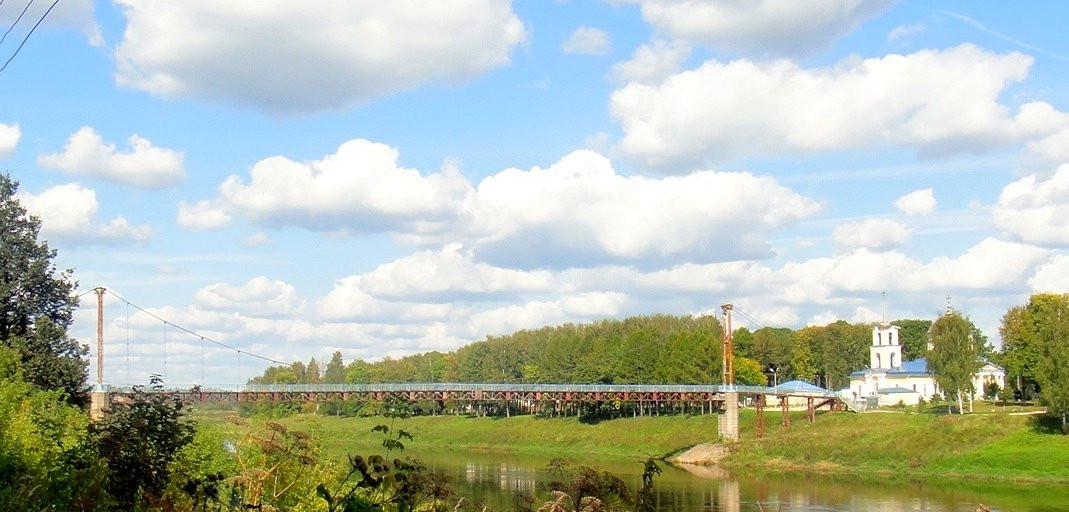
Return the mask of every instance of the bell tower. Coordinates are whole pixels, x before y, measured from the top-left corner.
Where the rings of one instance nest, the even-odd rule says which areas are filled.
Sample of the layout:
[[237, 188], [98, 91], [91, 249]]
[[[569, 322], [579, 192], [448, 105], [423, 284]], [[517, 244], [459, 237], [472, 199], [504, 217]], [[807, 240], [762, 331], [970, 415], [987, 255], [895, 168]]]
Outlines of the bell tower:
[[870, 349], [870, 369], [889, 369], [898, 368], [902, 363], [902, 349], [899, 338], [899, 327], [885, 321], [877, 324], [873, 327], [872, 342]]

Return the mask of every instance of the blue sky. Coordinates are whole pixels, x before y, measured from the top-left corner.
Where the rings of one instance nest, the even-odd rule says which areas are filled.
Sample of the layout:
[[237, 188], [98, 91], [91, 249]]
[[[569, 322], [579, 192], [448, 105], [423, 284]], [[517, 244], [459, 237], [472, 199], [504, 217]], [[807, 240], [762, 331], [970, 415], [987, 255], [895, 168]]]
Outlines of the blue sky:
[[[891, 318], [934, 318], [951, 301], [995, 340], [1000, 315], [1035, 292], [1069, 289], [1069, 83], [1069, 50], [1060, 21], [1069, 13], [1063, 2], [913, 2], [825, 0], [751, 2], [650, 0], [518, 2], [491, 0], [353, 3], [62, 0], [0, 77], [0, 166], [21, 182], [21, 200], [43, 223], [43, 233], [86, 290], [101, 285], [167, 321], [247, 351], [279, 360], [327, 359], [337, 349], [347, 361], [443, 350], [518, 329], [651, 313], [700, 314], [729, 301], [767, 325], [794, 327], [879, 319], [885, 302]], [[263, 361], [215, 348], [107, 296], [106, 381], [141, 382], [153, 371], [175, 384], [239, 382], [263, 370]], [[51, 2], [34, 3], [0, 46], [4, 61]], [[84, 300], [74, 335], [92, 342], [96, 301]], [[10, 26], [26, 3], [0, 5], [0, 20]]]

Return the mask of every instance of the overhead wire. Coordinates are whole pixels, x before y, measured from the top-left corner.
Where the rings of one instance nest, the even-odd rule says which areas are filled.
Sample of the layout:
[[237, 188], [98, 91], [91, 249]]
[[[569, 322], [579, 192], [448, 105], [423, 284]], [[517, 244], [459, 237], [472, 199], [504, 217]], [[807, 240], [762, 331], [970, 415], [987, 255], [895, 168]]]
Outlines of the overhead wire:
[[20, 52], [30, 37], [58, 3], [59, 3], [59, 0], [54, 0], [53, 2], [45, 12], [33, 26], [20, 43], [13, 53], [0, 68], [0, 72], [3, 72]]
[[243, 353], [262, 360], [276, 364], [285, 365], [290, 365], [293, 363], [282, 361], [241, 349], [214, 339], [172, 322], [159, 316], [132, 302], [112, 290], [107, 290], [117, 298], [130, 306], [155, 319], [169, 325], [173, 328], [204, 340], [221, 347], [237, 352], [239, 355]]
[[732, 310], [744, 318], [744, 319], [760, 328], [767, 328], [767, 326], [748, 313], [736, 307]]
[[19, 15], [9, 27], [0, 39], [0, 45], [2, 45], [6, 38], [18, 24], [32, 5], [34, 4], [34, 0], [29, 0], [29, 1]]

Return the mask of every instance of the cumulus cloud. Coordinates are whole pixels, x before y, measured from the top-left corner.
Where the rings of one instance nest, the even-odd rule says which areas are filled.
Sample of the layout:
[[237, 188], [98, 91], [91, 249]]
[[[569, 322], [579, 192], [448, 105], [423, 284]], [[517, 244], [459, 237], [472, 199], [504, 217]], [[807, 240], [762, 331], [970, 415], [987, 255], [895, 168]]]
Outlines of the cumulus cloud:
[[195, 230], [206, 230], [220, 227], [230, 222], [231, 218], [227, 205], [217, 200], [201, 200], [191, 204], [185, 201], [180, 202], [177, 223], [184, 228]]
[[1062, 246], [1069, 245], [1069, 163], [1059, 167], [1053, 175], [1045, 178], [1035, 174], [1024, 177], [1005, 186], [992, 210], [992, 217], [996, 226], [1007, 233], [1025, 242], [1049, 246]]
[[178, 151], [154, 146], [150, 141], [135, 134], [129, 138], [129, 150], [118, 152], [114, 144], [105, 143], [103, 139], [92, 127], [84, 126], [69, 137], [62, 152], [38, 156], [38, 165], [70, 174], [98, 178], [142, 189], [160, 188], [176, 184], [185, 178], [186, 172], [183, 166], [184, 154]]
[[846, 249], [865, 248], [879, 251], [899, 246], [908, 240], [911, 231], [904, 224], [888, 219], [873, 218], [860, 221], [845, 223], [835, 228], [832, 235], [837, 247]]
[[1065, 293], [1069, 292], [1069, 255], [1059, 254], [1039, 266], [1033, 276], [1029, 279], [1028, 283], [1034, 292], [1048, 292]]
[[900, 211], [908, 215], [917, 216], [929, 215], [935, 211], [937, 204], [936, 200], [934, 196], [933, 189], [927, 188], [913, 191], [900, 197], [895, 201], [894, 206]]
[[460, 244], [450, 244], [440, 250], [434, 251], [420, 251], [406, 257], [379, 266], [354, 280], [350, 283], [377, 297], [421, 297], [427, 299], [446, 296], [444, 300], [451, 300], [458, 295], [482, 295], [526, 291], [548, 291], [552, 284], [550, 272], [541, 271], [529, 272], [500, 268], [474, 261], [469, 251], [465, 251]]
[[586, 150], [571, 153], [549, 168], [509, 169], [484, 179], [478, 186], [473, 232], [477, 233], [475, 252], [479, 258], [497, 264], [525, 267], [546, 267], [587, 266], [607, 261], [625, 261], [646, 266], [681, 260], [710, 261], [768, 257], [770, 250], [762, 236], [818, 212], [820, 207], [816, 202], [776, 183], [775, 179], [734, 172], [699, 172], [684, 176], [659, 179], [619, 176], [606, 157]]
[[526, 39], [526, 29], [507, 0], [475, 0], [431, 2], [351, 2], [340, 0], [310, 4], [272, 0], [257, 2], [254, 8], [207, 0], [172, 2], [164, 0], [119, 0], [128, 25], [116, 51], [117, 83], [167, 98], [194, 97], [222, 101], [271, 112], [306, 112], [339, 109], [430, 82], [455, 82], [471, 79], [494, 67], [509, 64], [511, 50]]
[[1040, 140], [1034, 141], [1028, 144], [1027, 151], [1028, 156], [1044, 164], [1052, 164], [1056, 165], [1069, 162], [1069, 126]]
[[510, 334], [518, 330], [558, 324], [571, 321], [578, 321], [617, 316], [627, 297], [623, 293], [604, 292], [596, 293], [577, 294], [553, 301], [533, 301], [518, 305], [513, 305], [481, 311], [472, 315], [468, 321], [467, 330], [474, 338], [496, 335]]
[[350, 276], [336, 281], [332, 290], [317, 303], [317, 312], [319, 317], [329, 321], [338, 322], [349, 321], [393, 323], [421, 323], [446, 319], [450, 309], [449, 304], [421, 303], [412, 301], [380, 299], [368, 293], [362, 285], [361, 276]]
[[611, 44], [608, 33], [600, 29], [583, 26], [576, 29], [567, 40], [562, 43], [561, 49], [564, 54], [576, 54], [597, 56], [607, 54], [611, 49]]
[[946, 50], [926, 50], [907, 55], [888, 55], [882, 58], [848, 59], [831, 67], [807, 69], [787, 60], [760, 62], [738, 60], [726, 63], [711, 60], [696, 69], [675, 74], [656, 85], [631, 83], [611, 94], [611, 113], [623, 126], [625, 135], [619, 147], [651, 165], [662, 167], [751, 156], [767, 156], [895, 145], [933, 154], [983, 150], [1026, 139], [1045, 136], [1065, 127], [1068, 117], [1044, 102], [1025, 102], [1014, 112], [998, 100], [1008, 84], [1025, 79], [1033, 59], [1020, 53], [995, 54], [967, 44]]
[[262, 276], [258, 276], [239, 286], [235, 286], [224, 283], [218, 283], [207, 286], [197, 291], [194, 296], [195, 303], [198, 307], [211, 311], [235, 311], [248, 315], [260, 317], [287, 316], [296, 316], [303, 308], [303, 301], [298, 295], [294, 286], [287, 283]]
[[862, 22], [878, 14], [894, 3], [889, 0], [764, 0], [745, 2], [722, 0], [699, 2], [687, 0], [632, 0], [641, 4], [643, 18], [659, 31], [694, 44], [704, 44], [723, 51], [762, 55], [804, 55], [827, 46], [840, 37], [850, 32]]
[[632, 82], [646, 84], [653, 84], [658, 83], [679, 70], [684, 62], [691, 55], [691, 49], [688, 45], [675, 41], [667, 41], [659, 40], [650, 44], [642, 45], [635, 49], [630, 59], [613, 65], [609, 74], [610, 78], [622, 82]]
[[251, 168], [248, 182], [235, 175], [228, 177], [220, 187], [220, 198], [230, 207], [257, 222], [272, 225], [292, 225], [323, 231], [376, 232], [382, 231], [433, 232], [457, 220], [472, 192], [471, 186], [455, 167], [448, 165], [440, 172], [424, 176], [417, 170], [399, 166], [397, 149], [357, 138], [342, 144], [335, 153], [320, 160], [302, 163], [278, 156], [259, 161]]
[[142, 242], [147, 241], [152, 235], [152, 228], [146, 225], [135, 226], [120, 216], [101, 224], [95, 219], [99, 206], [95, 191], [73, 183], [53, 187], [46, 190], [39, 195], [20, 193], [18, 198], [28, 211], [39, 218], [42, 224], [42, 235], [51, 240], [62, 240], [72, 243], [97, 243]]
[[[0, 3], [0, 19], [12, 22], [21, 15], [22, 19], [20, 25], [12, 27], [15, 31], [10, 34], [6, 41], [12, 40], [17, 36], [21, 39], [33, 22], [26, 21], [43, 19], [41, 29], [55, 29], [72, 28], [82, 32], [86, 37], [89, 44], [98, 47], [103, 45], [103, 39], [100, 26], [94, 21], [94, 2], [90, 0], [65, 0], [52, 6], [52, 2], [12, 2]], [[51, 6], [51, 11], [45, 16]]]
[[957, 257], [937, 257], [927, 263], [921, 263], [897, 251], [877, 252], [861, 249], [838, 258], [810, 260], [799, 266], [797, 270], [822, 275], [833, 287], [843, 291], [926, 290], [966, 289], [973, 290], [992, 290], [1018, 285], [1036, 264], [1047, 256], [1047, 251], [1033, 246], [987, 238]]
[[[208, 225], [227, 208], [256, 222], [270, 226], [293, 225], [327, 232], [388, 232], [405, 242], [438, 246], [461, 241], [478, 260], [506, 266], [535, 267], [589, 266], [609, 260], [652, 265], [689, 258], [708, 261], [767, 257], [771, 251], [763, 235], [818, 212], [818, 203], [778, 184], [774, 179], [745, 173], [704, 171], [685, 176], [656, 179], [618, 175], [606, 157], [588, 150], [575, 151], [548, 168], [508, 169], [484, 179], [475, 188], [451, 165], [431, 175], [399, 166], [396, 149], [360, 139], [344, 143], [335, 154], [304, 164], [281, 157], [266, 158], [252, 167], [248, 181], [232, 175], [220, 187], [220, 198], [184, 207], [188, 225]], [[730, 235], [732, 244], [719, 243]]]
[[0, 158], [5, 158], [11, 155], [16, 148], [21, 137], [21, 131], [18, 124], [8, 125], [0, 123]]

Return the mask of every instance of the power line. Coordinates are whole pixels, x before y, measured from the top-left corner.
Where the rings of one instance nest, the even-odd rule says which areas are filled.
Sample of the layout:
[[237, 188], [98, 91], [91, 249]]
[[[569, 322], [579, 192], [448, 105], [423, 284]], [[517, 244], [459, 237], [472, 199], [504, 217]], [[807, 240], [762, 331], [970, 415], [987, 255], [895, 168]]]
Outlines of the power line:
[[276, 364], [290, 366], [292, 363], [281, 361], [265, 356], [250, 352], [216, 340], [174, 323], [151, 312], [130, 301], [112, 290], [107, 290], [113, 295], [120, 300], [130, 306], [155, 319], [164, 323], [165, 327], [168, 326], [219, 346], [236, 352], [239, 354], [246, 354], [259, 359]]
[[54, 0], [53, 2], [45, 12], [38, 20], [23, 39], [14, 52], [0, 68], [0, 72], [3, 72], [18, 54], [21, 50], [29, 38], [48, 15], [59, 2], [59, 0]]
[[9, 27], [0, 39], [0, 45], [2, 45], [6, 38], [17, 25], [34, 2], [34, 0], [29, 0], [29, 1], [19, 15], [15, 20]]

